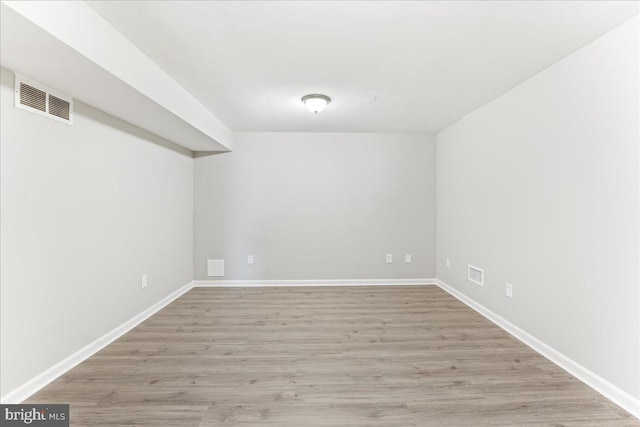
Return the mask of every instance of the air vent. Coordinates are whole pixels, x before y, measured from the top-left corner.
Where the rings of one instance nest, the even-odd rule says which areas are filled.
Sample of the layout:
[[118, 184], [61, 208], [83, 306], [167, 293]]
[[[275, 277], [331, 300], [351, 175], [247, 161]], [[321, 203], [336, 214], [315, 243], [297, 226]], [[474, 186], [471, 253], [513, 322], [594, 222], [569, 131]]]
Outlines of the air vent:
[[49, 113], [53, 115], [61, 118], [69, 121], [70, 113], [70, 102], [64, 100], [50, 94], [49, 95]]
[[468, 265], [468, 280], [481, 286], [484, 286], [484, 273], [483, 269], [470, 265]]
[[46, 104], [47, 96], [46, 92], [21, 82], [20, 85], [20, 103], [25, 106], [33, 108], [46, 113]]
[[41, 84], [16, 74], [15, 77], [15, 106], [22, 109], [71, 125], [73, 121], [73, 101], [71, 97], [57, 92]]

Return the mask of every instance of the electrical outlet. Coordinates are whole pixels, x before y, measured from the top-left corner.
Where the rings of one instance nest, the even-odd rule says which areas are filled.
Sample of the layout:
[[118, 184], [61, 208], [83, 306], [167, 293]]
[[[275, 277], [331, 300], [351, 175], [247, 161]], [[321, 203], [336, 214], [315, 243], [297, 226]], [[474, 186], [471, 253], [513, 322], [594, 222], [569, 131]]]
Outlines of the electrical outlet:
[[141, 288], [146, 288], [148, 284], [147, 275], [143, 275], [141, 278]]
[[247, 263], [251, 265], [254, 264], [254, 256], [252, 255], [248, 255], [247, 262]]
[[506, 285], [506, 294], [507, 296], [512, 298], [513, 296], [513, 289], [512, 284], [508, 283]]
[[412, 255], [410, 254], [406, 254], [405, 257], [405, 263], [411, 263], [412, 261]]
[[392, 254], [387, 254], [386, 257], [386, 263], [390, 264], [394, 261], [393, 260]]
[[451, 264], [450, 259], [451, 258], [447, 257], [445, 259], [445, 264], [447, 268], [450, 268]]

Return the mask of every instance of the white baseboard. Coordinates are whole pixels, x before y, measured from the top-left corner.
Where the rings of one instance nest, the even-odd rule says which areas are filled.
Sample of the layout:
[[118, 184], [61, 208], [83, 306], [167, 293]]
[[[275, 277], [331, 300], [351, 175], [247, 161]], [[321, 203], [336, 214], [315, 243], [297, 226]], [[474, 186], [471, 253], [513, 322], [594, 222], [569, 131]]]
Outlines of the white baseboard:
[[355, 279], [333, 280], [203, 280], [196, 280], [192, 282], [194, 287], [304, 287], [321, 286], [325, 287], [334, 286], [412, 286], [435, 285], [437, 279], [431, 278], [425, 278], [423, 279]]
[[0, 401], [4, 404], [16, 404], [20, 403], [56, 379], [93, 355], [125, 334], [157, 312], [191, 289], [193, 283], [189, 283], [161, 300], [145, 310], [109, 332], [87, 345], [20, 386], [1, 397]]
[[435, 283], [441, 288], [528, 346], [584, 383], [640, 420], [640, 400], [631, 395], [578, 363], [502, 317], [440, 280], [436, 278]]
[[258, 280], [242, 281], [238, 280], [194, 281], [184, 286], [129, 320], [5, 395], [0, 400], [4, 404], [19, 403], [128, 332], [132, 329], [194, 287], [267, 287], [352, 286], [408, 286], [436, 285], [441, 288], [500, 327], [610, 400], [636, 417], [640, 419], [640, 400], [634, 397], [518, 327], [440, 280], [432, 278], [424, 279], [374, 279], [364, 280], [358, 279], [336, 280]]
[[228, 280], [214, 281], [193, 281], [174, 292], [152, 306], [122, 324], [46, 370], [0, 398], [0, 402], [4, 404], [20, 403], [56, 379], [93, 355], [122, 336], [160, 310], [194, 287], [238, 287], [311, 286], [371, 286], [394, 285], [436, 285], [436, 279], [386, 279], [350, 280], [269, 280], [233, 281]]

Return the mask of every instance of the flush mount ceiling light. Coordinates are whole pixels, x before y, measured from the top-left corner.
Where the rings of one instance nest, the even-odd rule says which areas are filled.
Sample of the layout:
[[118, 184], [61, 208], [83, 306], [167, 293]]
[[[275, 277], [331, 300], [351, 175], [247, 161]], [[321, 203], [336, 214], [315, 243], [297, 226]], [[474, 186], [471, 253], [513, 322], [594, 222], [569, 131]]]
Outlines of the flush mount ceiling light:
[[303, 97], [302, 101], [305, 105], [311, 112], [316, 113], [323, 111], [326, 107], [331, 101], [331, 100], [328, 96], [320, 94], [310, 94]]

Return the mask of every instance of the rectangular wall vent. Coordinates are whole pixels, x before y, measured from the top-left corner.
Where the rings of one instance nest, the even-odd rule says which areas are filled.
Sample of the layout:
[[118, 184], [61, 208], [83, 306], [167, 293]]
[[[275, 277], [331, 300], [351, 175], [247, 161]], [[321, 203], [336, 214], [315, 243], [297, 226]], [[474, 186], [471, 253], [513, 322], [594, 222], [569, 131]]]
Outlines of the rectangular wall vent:
[[73, 124], [73, 98], [55, 91], [41, 84], [16, 74], [15, 77], [15, 106], [22, 109], [71, 125]]
[[483, 269], [470, 265], [468, 265], [468, 280], [481, 286], [484, 286], [484, 273]]
[[26, 84], [24, 82], [20, 82], [20, 89], [19, 93], [20, 97], [20, 104], [26, 106], [36, 109], [43, 112], [46, 112], [46, 104], [47, 94], [46, 92]]
[[49, 95], [49, 113], [53, 115], [61, 118], [68, 121], [70, 117], [70, 102], [64, 100], [50, 94]]

